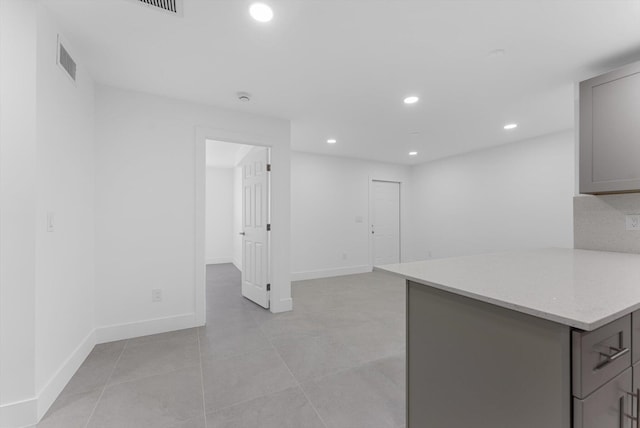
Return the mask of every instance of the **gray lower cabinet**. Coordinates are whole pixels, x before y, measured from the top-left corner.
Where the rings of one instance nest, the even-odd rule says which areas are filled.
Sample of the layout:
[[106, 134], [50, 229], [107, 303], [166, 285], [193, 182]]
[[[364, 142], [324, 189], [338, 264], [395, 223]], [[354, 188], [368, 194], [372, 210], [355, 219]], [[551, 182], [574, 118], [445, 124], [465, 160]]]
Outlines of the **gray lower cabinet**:
[[640, 410], [640, 362], [632, 363], [639, 357], [634, 344], [640, 341], [640, 313], [624, 316], [594, 331], [583, 331], [417, 283], [407, 280], [407, 428], [639, 428], [637, 416]]
[[640, 119], [640, 62], [580, 83], [579, 140], [580, 165], [579, 170], [580, 193], [594, 194], [605, 193], [636, 192], [640, 191]]
[[407, 427], [415, 428], [569, 428], [571, 424], [571, 343], [569, 327], [408, 281], [407, 286], [407, 398]]
[[599, 388], [586, 398], [582, 399], [574, 398], [574, 428], [631, 428], [636, 426], [631, 417], [635, 414], [633, 407], [635, 402], [630, 394], [632, 391], [632, 369], [628, 368], [616, 377]]
[[627, 315], [596, 330], [587, 332], [576, 330], [572, 331], [572, 391], [574, 396], [580, 399], [585, 398], [631, 365], [631, 316]]

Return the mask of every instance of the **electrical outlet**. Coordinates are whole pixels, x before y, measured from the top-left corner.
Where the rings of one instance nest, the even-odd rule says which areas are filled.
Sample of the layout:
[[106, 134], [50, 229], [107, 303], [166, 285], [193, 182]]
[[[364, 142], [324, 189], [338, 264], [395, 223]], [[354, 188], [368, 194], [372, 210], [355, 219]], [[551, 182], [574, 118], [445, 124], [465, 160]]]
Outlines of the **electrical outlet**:
[[162, 290], [160, 289], [153, 289], [152, 292], [152, 303], [162, 302]]
[[640, 231], [640, 214], [629, 214], [631, 215], [626, 215], [626, 230], [629, 231]]
[[342, 260], [347, 260], [348, 256], [347, 253], [343, 253], [342, 256]]

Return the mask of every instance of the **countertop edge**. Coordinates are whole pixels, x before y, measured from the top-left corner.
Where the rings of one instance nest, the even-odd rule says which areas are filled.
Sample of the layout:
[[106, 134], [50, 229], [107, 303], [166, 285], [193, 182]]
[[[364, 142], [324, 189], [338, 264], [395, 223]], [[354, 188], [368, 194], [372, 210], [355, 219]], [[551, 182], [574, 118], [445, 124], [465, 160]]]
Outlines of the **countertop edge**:
[[447, 292], [515, 311], [570, 327], [586, 331], [593, 331], [607, 324], [631, 313], [640, 308], [640, 302], [629, 307], [611, 314], [605, 317], [589, 322], [581, 321], [545, 312], [528, 307], [463, 290], [442, 284], [432, 282], [390, 269], [376, 266], [372, 269], [389, 273], [417, 283]]

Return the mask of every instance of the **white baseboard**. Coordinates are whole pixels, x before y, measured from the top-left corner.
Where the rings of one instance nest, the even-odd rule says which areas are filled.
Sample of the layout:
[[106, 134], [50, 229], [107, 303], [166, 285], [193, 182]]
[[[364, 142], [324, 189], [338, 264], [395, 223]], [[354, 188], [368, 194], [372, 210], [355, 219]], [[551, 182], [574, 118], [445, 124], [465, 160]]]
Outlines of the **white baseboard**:
[[234, 259], [232, 262], [235, 267], [239, 270], [242, 271], [242, 264], [240, 260], [238, 260]]
[[92, 330], [73, 351], [46, 383], [37, 393], [35, 397], [15, 403], [11, 403], [0, 406], [0, 427], [7, 428], [29, 427], [35, 425], [46, 413], [89, 354], [95, 345], [95, 330]]
[[196, 327], [204, 325], [197, 320], [195, 312], [181, 315], [133, 322], [100, 327], [96, 328], [96, 343], [103, 343], [166, 332]]
[[39, 421], [42, 418], [56, 399], [73, 376], [87, 357], [94, 347], [96, 343], [95, 330], [92, 330], [82, 341], [65, 361], [55, 374], [51, 377], [44, 387], [38, 392], [37, 409], [37, 417]]
[[358, 266], [353, 266], [320, 270], [301, 272], [293, 272], [291, 275], [291, 281], [297, 281], [324, 278], [347, 275], [372, 272], [372, 267], [368, 265], [362, 265]]
[[37, 416], [37, 411], [38, 405], [36, 396], [29, 399], [11, 403], [0, 405], [0, 428], [18, 428], [34, 426], [38, 421]]
[[159, 333], [201, 326], [197, 321], [195, 313], [101, 327], [93, 330], [87, 335], [38, 393], [35, 397], [20, 401], [0, 405], [0, 428], [18, 428], [34, 426], [42, 418], [97, 343], [102, 343]]
[[205, 260], [207, 265], [214, 264], [220, 264], [233, 263], [233, 259], [231, 258], [210, 258]]
[[271, 313], [279, 313], [291, 311], [293, 308], [293, 302], [292, 298], [285, 298], [287, 299], [283, 299], [276, 302], [271, 302], [270, 309]]

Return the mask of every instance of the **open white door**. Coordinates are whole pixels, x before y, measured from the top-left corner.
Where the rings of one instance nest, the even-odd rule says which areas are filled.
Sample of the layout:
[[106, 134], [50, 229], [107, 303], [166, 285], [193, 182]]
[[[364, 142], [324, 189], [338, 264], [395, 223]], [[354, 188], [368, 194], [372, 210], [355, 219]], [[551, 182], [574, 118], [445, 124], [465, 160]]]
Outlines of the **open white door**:
[[373, 181], [372, 186], [372, 205], [371, 210], [372, 222], [371, 227], [372, 241], [373, 265], [376, 266], [400, 262], [400, 183], [396, 182], [377, 181]]
[[269, 153], [267, 148], [261, 148], [255, 147], [247, 154], [241, 163], [242, 171], [243, 211], [243, 218], [242, 281], [242, 295], [265, 308], [269, 308], [269, 244], [268, 240], [269, 216], [269, 184], [268, 163]]

